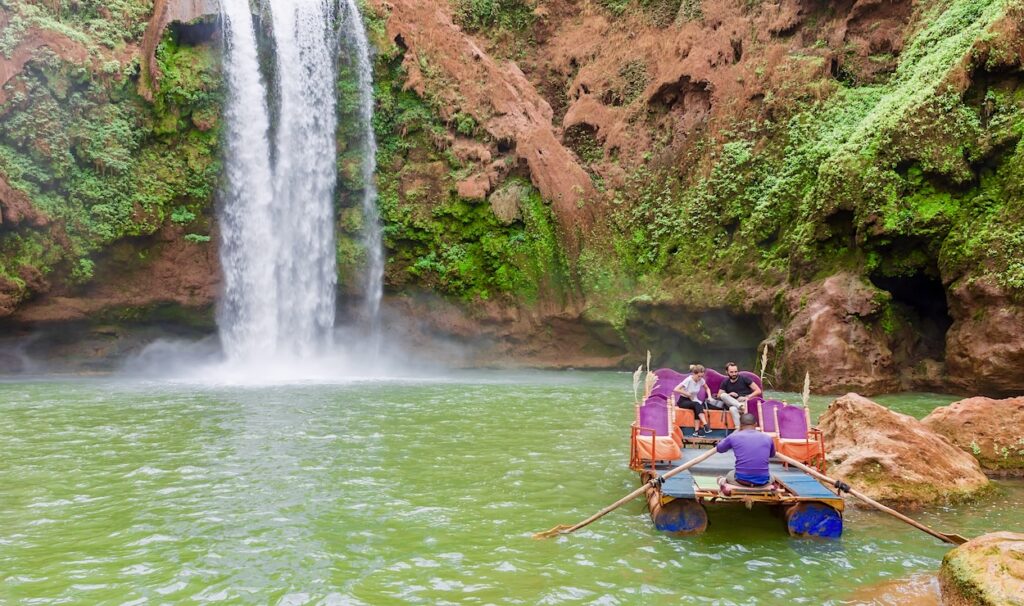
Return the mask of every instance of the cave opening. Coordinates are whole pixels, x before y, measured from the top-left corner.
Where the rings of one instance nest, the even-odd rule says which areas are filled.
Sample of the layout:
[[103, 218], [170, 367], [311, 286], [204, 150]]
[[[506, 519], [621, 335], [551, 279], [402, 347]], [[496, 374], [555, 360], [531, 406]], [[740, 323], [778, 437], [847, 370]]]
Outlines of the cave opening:
[[902, 343], [907, 349], [907, 362], [916, 362], [926, 358], [942, 360], [945, 354], [945, 336], [954, 321], [949, 312], [945, 289], [939, 277], [937, 268], [921, 268], [908, 275], [893, 276], [877, 273], [870, 276], [871, 282], [877, 287], [888, 292], [892, 298], [892, 305], [909, 325], [915, 334], [913, 341]]
[[178, 44], [189, 46], [196, 46], [208, 43], [214, 40], [221, 35], [221, 24], [220, 19], [212, 17], [204, 17], [192, 23], [173, 22], [169, 24], [168, 28], [171, 34]]

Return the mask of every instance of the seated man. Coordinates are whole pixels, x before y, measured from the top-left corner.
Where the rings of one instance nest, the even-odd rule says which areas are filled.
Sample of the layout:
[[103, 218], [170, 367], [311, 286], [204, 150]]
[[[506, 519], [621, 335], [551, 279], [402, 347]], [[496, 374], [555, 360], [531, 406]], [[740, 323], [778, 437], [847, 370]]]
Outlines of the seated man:
[[740, 374], [737, 364], [729, 361], [726, 366], [727, 378], [723, 380], [716, 396], [718, 401], [722, 402], [723, 408], [727, 408], [733, 418], [735, 427], [740, 427], [740, 414], [747, 412], [746, 402], [762, 394], [761, 388], [749, 378]]
[[772, 480], [769, 470], [769, 459], [775, 455], [775, 446], [771, 437], [757, 429], [755, 417], [751, 414], [746, 413], [740, 416], [740, 429], [719, 442], [716, 446], [716, 451], [723, 453], [733, 449], [736, 461], [735, 468], [724, 478], [719, 478], [719, 484], [722, 494], [728, 496], [731, 491], [730, 485], [741, 487], [766, 487]]

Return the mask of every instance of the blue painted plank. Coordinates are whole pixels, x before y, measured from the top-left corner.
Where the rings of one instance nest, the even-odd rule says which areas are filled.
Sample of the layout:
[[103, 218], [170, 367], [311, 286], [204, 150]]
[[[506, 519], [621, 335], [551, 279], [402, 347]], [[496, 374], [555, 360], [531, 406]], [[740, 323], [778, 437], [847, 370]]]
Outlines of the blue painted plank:
[[664, 495], [678, 498], [696, 498], [693, 476], [687, 471], [685, 471], [667, 479], [662, 486], [662, 491]]
[[772, 465], [771, 473], [780, 481], [798, 496], [809, 498], [837, 498], [836, 494], [831, 491], [813, 478], [798, 470], [786, 470], [780, 465]]

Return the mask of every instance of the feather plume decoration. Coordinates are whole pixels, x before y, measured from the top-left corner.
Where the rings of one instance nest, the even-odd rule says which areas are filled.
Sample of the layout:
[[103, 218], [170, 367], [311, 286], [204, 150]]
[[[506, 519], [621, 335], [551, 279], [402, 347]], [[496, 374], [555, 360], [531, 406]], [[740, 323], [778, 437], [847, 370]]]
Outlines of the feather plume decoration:
[[635, 401], [639, 403], [639, 391], [640, 385], [643, 380], [643, 365], [639, 365], [637, 369], [633, 374], [633, 385]]
[[802, 397], [803, 407], [807, 408], [809, 404], [810, 392], [810, 383], [809, 370], [805, 375], [805, 379], [803, 388]]
[[761, 370], [760, 374], [763, 380], [765, 374], [767, 365], [768, 357], [768, 345], [769, 344], [765, 343], [762, 356], [761, 363]]

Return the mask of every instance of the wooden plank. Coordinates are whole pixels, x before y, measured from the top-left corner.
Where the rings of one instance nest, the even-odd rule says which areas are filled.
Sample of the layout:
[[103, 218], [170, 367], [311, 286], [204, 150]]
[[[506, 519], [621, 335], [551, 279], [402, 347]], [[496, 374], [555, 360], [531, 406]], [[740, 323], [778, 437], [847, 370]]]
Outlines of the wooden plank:
[[817, 480], [800, 471], [791, 469], [787, 470], [780, 465], [772, 465], [771, 473], [778, 480], [788, 489], [798, 496], [806, 498], [829, 499], [834, 499], [838, 498], [836, 494], [824, 486]]
[[672, 477], [665, 481], [662, 487], [662, 493], [666, 496], [677, 498], [695, 498], [696, 496], [693, 477], [687, 470]]

